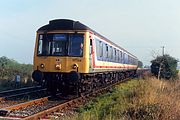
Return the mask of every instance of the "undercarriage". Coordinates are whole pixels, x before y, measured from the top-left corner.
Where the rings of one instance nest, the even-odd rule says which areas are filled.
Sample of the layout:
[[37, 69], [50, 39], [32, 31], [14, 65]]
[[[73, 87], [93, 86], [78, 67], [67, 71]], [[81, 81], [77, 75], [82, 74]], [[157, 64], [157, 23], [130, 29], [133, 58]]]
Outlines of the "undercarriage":
[[136, 70], [131, 70], [129, 71], [119, 71], [107, 72], [89, 73], [88, 74], [78, 73], [74, 71], [73, 71], [69, 73], [55, 73], [47, 72], [43, 73], [43, 77], [40, 83], [45, 87], [47, 88], [48, 92], [50, 92], [50, 94], [55, 96], [57, 93], [61, 93], [62, 96], [66, 96], [71, 95], [81, 96], [88, 93], [92, 92], [100, 88], [105, 87], [112, 84], [123, 80], [126, 78], [132, 77], [133, 78], [136, 74]]

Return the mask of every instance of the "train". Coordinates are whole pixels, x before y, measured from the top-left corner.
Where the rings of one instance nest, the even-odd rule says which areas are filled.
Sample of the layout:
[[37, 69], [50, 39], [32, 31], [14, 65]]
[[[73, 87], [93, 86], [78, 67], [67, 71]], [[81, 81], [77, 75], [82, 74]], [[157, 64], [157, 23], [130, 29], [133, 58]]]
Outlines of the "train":
[[112, 84], [122, 80], [128, 77], [134, 76], [138, 67], [138, 59], [137, 57], [118, 45], [108, 39], [94, 30], [78, 21], [67, 19], [56, 19], [48, 21], [49, 23], [41, 27], [37, 30], [36, 37], [34, 53], [33, 68], [32, 78], [39, 83], [46, 87], [49, 92], [55, 96], [57, 92], [64, 96], [71, 95], [76, 95], [80, 96], [94, 91], [98, 89]]

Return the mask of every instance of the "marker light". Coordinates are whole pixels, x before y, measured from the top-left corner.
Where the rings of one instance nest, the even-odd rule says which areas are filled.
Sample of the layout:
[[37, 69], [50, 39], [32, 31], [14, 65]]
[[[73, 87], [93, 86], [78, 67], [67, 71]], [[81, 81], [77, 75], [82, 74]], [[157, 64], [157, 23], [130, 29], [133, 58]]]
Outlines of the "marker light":
[[78, 65], [77, 64], [73, 64], [72, 68], [75, 69], [79, 68], [78, 67]]
[[40, 64], [40, 67], [43, 68], [46, 66], [44, 64]]

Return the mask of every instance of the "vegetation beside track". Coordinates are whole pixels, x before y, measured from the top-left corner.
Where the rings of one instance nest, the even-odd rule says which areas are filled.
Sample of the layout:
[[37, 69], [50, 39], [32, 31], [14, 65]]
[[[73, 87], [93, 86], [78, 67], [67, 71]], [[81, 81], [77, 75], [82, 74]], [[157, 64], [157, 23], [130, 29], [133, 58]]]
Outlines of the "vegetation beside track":
[[30, 79], [21, 79], [20, 83], [18, 83], [14, 80], [6, 80], [2, 79], [4, 80], [0, 80], [0, 91], [4, 91], [9, 90], [22, 88], [26, 87], [37, 86], [38, 84], [38, 83], [33, 81]]
[[107, 93], [100, 96], [95, 99], [91, 100], [90, 102], [83, 106], [78, 109], [78, 113], [74, 118], [74, 119], [81, 120], [112, 120], [121, 119], [125, 120], [128, 119], [133, 120], [138, 119], [136, 120], [143, 119], [150, 119], [157, 120], [161, 119], [166, 120], [178, 120], [180, 117], [180, 82], [179, 80], [175, 81], [172, 81], [158, 80], [154, 78], [147, 78], [145, 79], [139, 79], [128, 81], [117, 86]]
[[[6, 58], [8, 57], [2, 56], [4, 57], [0, 57], [0, 91], [9, 89], [13, 89], [22, 87], [31, 86], [35, 84], [31, 79], [32, 67], [32, 65], [30, 64], [21, 64], [16, 61], [12, 59]], [[15, 76], [18, 75], [22, 78], [21, 79], [18, 83], [15, 79]]]
[[32, 69], [32, 65], [30, 64], [21, 64], [16, 61], [12, 59], [6, 58], [8, 57], [2, 56], [4, 57], [0, 57], [0, 79], [13, 79], [16, 74], [17, 76], [17, 74], [24, 78], [25, 77], [30, 77], [31, 75]]

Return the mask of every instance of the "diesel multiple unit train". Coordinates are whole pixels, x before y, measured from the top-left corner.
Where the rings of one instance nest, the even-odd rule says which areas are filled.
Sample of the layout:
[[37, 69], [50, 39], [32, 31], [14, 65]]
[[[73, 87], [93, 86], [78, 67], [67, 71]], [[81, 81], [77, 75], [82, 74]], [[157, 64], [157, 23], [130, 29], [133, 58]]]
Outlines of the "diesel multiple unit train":
[[50, 21], [47, 25], [43, 26], [37, 30], [37, 34], [35, 47], [34, 54], [34, 64], [32, 76], [33, 79], [38, 82], [45, 85], [45, 86], [52, 94], [56, 94], [58, 92], [62, 93], [62, 95], [77, 94], [79, 95], [91, 92], [99, 88], [104, 87], [123, 79], [132, 76], [136, 73], [138, 61], [137, 57], [133, 55], [121, 47], [114, 43], [109, 40], [90, 28], [80, 22], [66, 19], [58, 19]]

